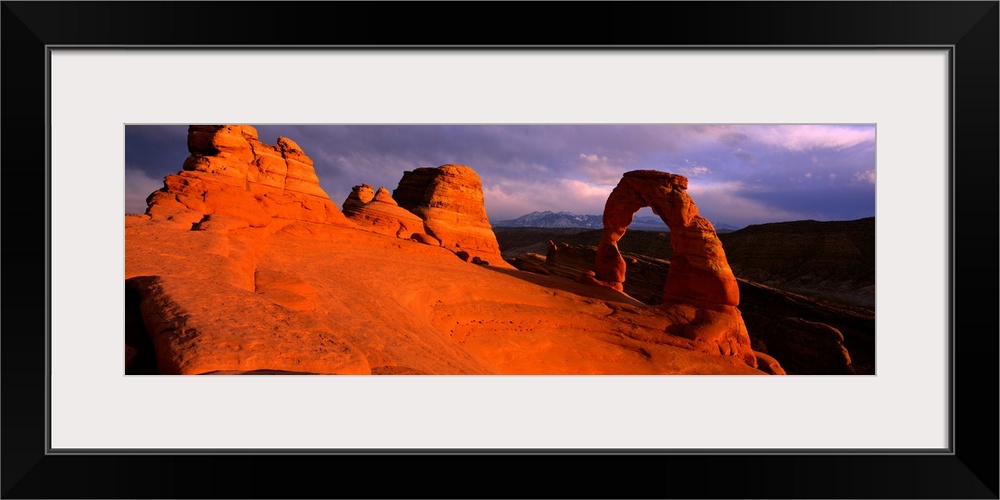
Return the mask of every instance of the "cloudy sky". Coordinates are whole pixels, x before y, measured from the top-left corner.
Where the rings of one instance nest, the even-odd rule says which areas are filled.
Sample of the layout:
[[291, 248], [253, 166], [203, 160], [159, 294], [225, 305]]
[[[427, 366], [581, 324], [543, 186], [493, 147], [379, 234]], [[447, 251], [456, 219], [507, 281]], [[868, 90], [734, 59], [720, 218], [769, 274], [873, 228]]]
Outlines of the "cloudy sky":
[[[394, 190], [405, 170], [451, 163], [471, 166], [483, 180], [487, 212], [492, 221], [511, 219], [535, 211], [565, 211], [581, 214], [601, 214], [608, 195], [627, 170], [652, 169], [687, 175], [690, 193], [702, 215], [714, 223], [740, 227], [750, 224], [796, 220], [850, 220], [875, 215], [875, 127], [871, 125], [309, 125], [255, 125], [262, 142], [274, 145], [280, 135], [294, 139], [314, 161], [322, 187], [339, 206], [354, 186], [363, 183]], [[125, 213], [144, 212], [146, 195], [161, 187], [164, 176], [180, 171], [186, 155], [186, 125], [128, 125], [125, 130]]]

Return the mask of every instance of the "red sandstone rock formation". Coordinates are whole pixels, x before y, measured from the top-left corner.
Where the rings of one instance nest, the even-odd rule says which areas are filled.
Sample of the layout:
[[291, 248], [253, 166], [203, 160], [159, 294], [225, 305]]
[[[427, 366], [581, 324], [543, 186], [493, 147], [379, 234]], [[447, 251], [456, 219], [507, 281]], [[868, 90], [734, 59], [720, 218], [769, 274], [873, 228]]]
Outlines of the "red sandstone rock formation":
[[155, 349], [158, 369], [161, 373], [180, 374], [194, 374], [225, 370], [251, 371], [279, 368], [291, 371], [313, 373], [368, 374], [372, 370], [363, 354], [337, 332], [337, 326], [307, 307], [292, 314], [288, 305], [271, 300], [267, 292], [288, 284], [262, 284], [254, 291], [243, 291], [210, 280], [156, 276], [145, 276], [129, 280], [128, 286], [142, 297], [140, 310]]
[[[361, 186], [356, 186], [344, 204], [345, 215], [360, 227], [375, 232], [405, 239], [410, 239], [413, 235], [425, 233], [424, 222], [421, 218], [399, 206], [384, 187], [380, 187], [374, 195], [370, 195], [371, 189], [366, 183]], [[425, 242], [420, 236], [415, 241]], [[366, 197], [369, 201], [363, 202]]]
[[724, 311], [739, 304], [739, 295], [736, 280], [726, 260], [722, 246], [710, 222], [700, 216], [694, 202], [686, 193], [687, 179], [682, 176], [657, 171], [641, 170], [626, 173], [607, 201], [603, 217], [604, 229], [594, 269], [596, 279], [609, 283], [614, 288], [620, 290], [625, 276], [625, 262], [618, 249], [617, 242], [625, 232], [635, 213], [641, 208], [649, 206], [671, 230], [671, 244], [673, 248], [670, 273], [664, 291], [664, 300], [686, 303], [709, 309]]
[[478, 257], [496, 266], [509, 267], [501, 257], [499, 247], [486, 213], [481, 180], [474, 170], [464, 165], [447, 164], [436, 168], [426, 167], [405, 172], [397, 187], [393, 192], [393, 197], [399, 205], [422, 218], [428, 234], [440, 241], [442, 246], [454, 252], [465, 251], [469, 256], [467, 260]]
[[352, 191], [348, 197], [344, 202], [342, 206], [345, 215], [349, 215], [354, 209], [358, 208], [371, 201], [374, 197], [374, 191], [373, 187], [367, 184], [353, 186]]
[[671, 230], [672, 257], [663, 295], [663, 309], [677, 321], [667, 330], [688, 338], [716, 346], [721, 354], [741, 357], [749, 366], [756, 366], [756, 359], [750, 347], [749, 337], [738, 308], [739, 294], [737, 282], [726, 260], [722, 245], [709, 221], [700, 216], [694, 202], [687, 193], [687, 177], [653, 170], [627, 171], [608, 199], [603, 216], [604, 229], [592, 272], [581, 277], [581, 281], [606, 286], [622, 292], [625, 279], [626, 265], [617, 245], [638, 209], [649, 206]]
[[758, 364], [758, 369], [767, 373], [775, 375], [786, 375], [787, 373], [777, 360], [771, 356], [765, 353], [754, 351]]
[[182, 172], [165, 177], [164, 187], [148, 196], [146, 214], [155, 220], [169, 221], [188, 227], [203, 220], [207, 215], [217, 215], [245, 221], [250, 227], [265, 227], [274, 219], [300, 220], [337, 225], [350, 225], [344, 216], [319, 185], [312, 161], [292, 139], [279, 137], [276, 147], [259, 142], [257, 132], [253, 127], [234, 125], [191, 125], [188, 134], [188, 149], [191, 154], [184, 163]]

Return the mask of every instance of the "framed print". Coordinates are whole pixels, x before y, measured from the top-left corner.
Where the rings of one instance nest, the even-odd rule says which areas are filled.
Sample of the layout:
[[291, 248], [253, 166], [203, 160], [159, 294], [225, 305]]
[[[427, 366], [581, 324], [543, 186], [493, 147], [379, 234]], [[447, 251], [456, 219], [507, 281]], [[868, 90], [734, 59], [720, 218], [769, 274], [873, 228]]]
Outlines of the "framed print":
[[[45, 279], [12, 278], [3, 341], [3, 497], [300, 497], [317, 486], [329, 496], [444, 496], [418, 464], [442, 465], [483, 485], [482, 496], [729, 497], [884, 497], [997, 498], [996, 431], [996, 379], [996, 311], [972, 305], [996, 300], [998, 2], [579, 4], [572, 13], [605, 26], [523, 46], [488, 26], [452, 41], [424, 25], [404, 24], [418, 15], [480, 16], [473, 4], [283, 3], [3, 3], [5, 87], [3, 163], [7, 171], [7, 260]], [[628, 188], [665, 221], [679, 220], [634, 176], [653, 168], [686, 175], [658, 192], [687, 190], [725, 246], [712, 196], [734, 196], [721, 180], [714, 191], [698, 186], [700, 174], [723, 172], [723, 153], [793, 183], [825, 181], [823, 189], [797, 191], [799, 198], [843, 208], [833, 186], [852, 185], [870, 207], [875, 238], [871, 355], [853, 350], [851, 376], [776, 356], [790, 376], [752, 377], [783, 344], [776, 336], [742, 347], [737, 335], [724, 353], [744, 360], [720, 371], [717, 358], [697, 358], [706, 369], [673, 376], [648, 368], [669, 352], [632, 348], [629, 367], [570, 363], [573, 349], [621, 349], [632, 340], [608, 348], [605, 322], [592, 341], [557, 341], [560, 330], [532, 345], [508, 341], [503, 362], [482, 357], [495, 343], [474, 344], [466, 313], [500, 296], [503, 259], [491, 253], [470, 254], [476, 220], [431, 230], [433, 213], [448, 203], [411, 201], [405, 175], [463, 175], [461, 146], [476, 168], [486, 209], [500, 211], [496, 196], [516, 197], [505, 220], [528, 212], [526, 198], [593, 197], [607, 232], [613, 199]], [[219, 354], [160, 355], [188, 337], [138, 336], [155, 342], [155, 370], [130, 362], [128, 317], [133, 297], [149, 331], [148, 305], [195, 270], [147, 283], [130, 280], [185, 252], [202, 257], [211, 278], [170, 297], [174, 324], [205, 322], [198, 300], [248, 272], [250, 289], [210, 305], [245, 320], [234, 335], [276, 330], [324, 332], [337, 361], [302, 363], [293, 342], [220, 361]], [[305, 269], [288, 254], [312, 255], [315, 262], [358, 250], [307, 242], [242, 270], [217, 272], [220, 257], [247, 251], [212, 239], [212, 231], [268, 226], [247, 218], [243, 199], [269, 207], [267, 217], [344, 217], [338, 208], [366, 191], [393, 209], [362, 199], [345, 217], [394, 217], [391, 234], [357, 237], [383, 246], [351, 256], [355, 263]], [[433, 267], [442, 281], [426, 290], [470, 295], [451, 309], [402, 322], [399, 294], [367, 292], [393, 284], [378, 258], [406, 242], [415, 262], [434, 251], [432, 239], [459, 257]], [[425, 334], [418, 344], [436, 357], [352, 356], [362, 336], [340, 342], [309, 297], [338, 296], [343, 320], [395, 331], [451, 331], [444, 348]], [[512, 162], [491, 167], [489, 158], [532, 149], [525, 140], [562, 143], [576, 157], [554, 191], [538, 186], [548, 178], [498, 181]], [[631, 169], [604, 168], [626, 154], [609, 146], [616, 133], [637, 152], [643, 135], [672, 136], [675, 153]], [[446, 134], [448, 138], [407, 170], [395, 192], [377, 173], [399, 141], [425, 147]], [[536, 34], [567, 23], [505, 3], [494, 20]], [[359, 476], [374, 466], [401, 476], [385, 484], [331, 487], [329, 474], [303, 477], [303, 467]], [[608, 304], [574, 288], [551, 293], [583, 316]], [[294, 273], [332, 273], [334, 268], [366, 275], [365, 287], [304, 280]], [[158, 254], [133, 273], [134, 229], [140, 227]], [[244, 171], [230, 188], [189, 195], [209, 174]], [[772, 186], [750, 197], [727, 217], [748, 217], [778, 196]], [[180, 143], [180, 160], [157, 160], [139, 136]], [[508, 305], [472, 319], [505, 322], [512, 335], [526, 328]], [[699, 277], [651, 287], [669, 298], [708, 285]], [[454, 270], [474, 269], [495, 291], [469, 294]], [[689, 321], [706, 331], [723, 308], [695, 309]], [[560, 461], [579, 471], [581, 480], [548, 477]], [[123, 217], [122, 202], [150, 206], [145, 219]], [[708, 140], [728, 145], [722, 153], [684, 149]], [[694, 258], [674, 248], [675, 277]], [[353, 169], [372, 181], [323, 178]], [[328, 194], [331, 210], [295, 193]], [[531, 350], [549, 349], [548, 368], [539, 368]], [[374, 136], [371, 156], [358, 153], [364, 135]], [[636, 304], [604, 313], [640, 317]], [[303, 239], [292, 224], [268, 232]], [[266, 155], [271, 150], [284, 167], [277, 178]], [[420, 275], [400, 267], [401, 284]], [[688, 237], [669, 221], [671, 238]], [[404, 230], [412, 217], [426, 230]], [[595, 267], [597, 282], [615, 275]]]

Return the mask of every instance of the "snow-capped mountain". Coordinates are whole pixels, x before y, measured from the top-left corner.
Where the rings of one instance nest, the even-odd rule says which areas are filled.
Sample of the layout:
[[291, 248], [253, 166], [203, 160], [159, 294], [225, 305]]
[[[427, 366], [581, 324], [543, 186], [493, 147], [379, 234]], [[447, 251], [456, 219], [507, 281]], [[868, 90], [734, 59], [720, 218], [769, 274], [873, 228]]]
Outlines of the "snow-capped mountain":
[[507, 220], [494, 222], [493, 225], [500, 227], [534, 227], [557, 228], [586, 228], [597, 229], [603, 227], [601, 216], [587, 215], [580, 215], [567, 212], [560, 212], [556, 213], [549, 211], [540, 212], [536, 211], [511, 220]]
[[[564, 228], [603, 229], [602, 215], [581, 215], [567, 212], [536, 211], [511, 220], [493, 221], [492, 226], [499, 227]], [[635, 216], [628, 229], [639, 230], [670, 231], [659, 217], [653, 216]], [[742, 228], [721, 222], [712, 224], [718, 233], [728, 233]]]
[[[582, 215], [566, 212], [536, 211], [511, 220], [496, 221], [491, 224], [496, 227], [529, 227], [552, 228], [570, 228], [603, 229], [602, 215]], [[658, 217], [642, 216], [636, 216], [628, 228], [633, 229], [658, 230], [667, 231], [667, 227]]]
[[713, 226], [717, 233], [726, 233], [736, 231], [743, 228], [721, 222], [717, 223], [713, 222]]

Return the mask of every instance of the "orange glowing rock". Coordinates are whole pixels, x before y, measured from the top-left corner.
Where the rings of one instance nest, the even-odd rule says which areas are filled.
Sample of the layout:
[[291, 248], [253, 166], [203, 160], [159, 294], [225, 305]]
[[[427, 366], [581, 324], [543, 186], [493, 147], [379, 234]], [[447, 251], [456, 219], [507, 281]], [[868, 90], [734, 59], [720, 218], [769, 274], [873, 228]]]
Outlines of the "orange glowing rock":
[[281, 136], [274, 147], [260, 142], [254, 127], [233, 125], [191, 125], [188, 134], [188, 149], [191, 154], [184, 163], [183, 172], [165, 177], [164, 187], [148, 196], [146, 214], [159, 221], [166, 221], [189, 227], [209, 215], [216, 214], [246, 221], [252, 227], [265, 227], [275, 219], [299, 220], [344, 226], [351, 224], [321, 188], [311, 160], [293, 140]]
[[[413, 235], [425, 233], [424, 221], [414, 214], [399, 206], [384, 187], [380, 187], [376, 193], [369, 196], [370, 186], [364, 184], [356, 188], [344, 203], [344, 212], [346, 216], [360, 227], [378, 233], [406, 239], [410, 239]], [[369, 201], [363, 202], [366, 197]]]
[[393, 192], [393, 197], [400, 206], [424, 219], [427, 234], [440, 241], [442, 246], [455, 252], [464, 251], [471, 257], [478, 257], [500, 267], [511, 268], [501, 257], [499, 247], [486, 213], [481, 181], [477, 173], [470, 167], [463, 165], [447, 164], [435, 168], [425, 167], [405, 172], [397, 187]]
[[673, 251], [664, 290], [662, 308], [678, 320], [671, 331], [687, 338], [712, 345], [722, 354], [742, 358], [749, 366], [756, 366], [756, 359], [750, 347], [749, 337], [738, 308], [739, 292], [736, 279], [727, 262], [722, 245], [711, 223], [699, 215], [697, 207], [686, 191], [688, 184], [687, 177], [653, 170], [627, 171], [607, 200], [603, 216], [604, 227], [592, 273], [581, 276], [581, 281], [622, 291], [625, 279], [626, 265], [617, 245], [638, 210], [648, 206], [670, 228]]
[[345, 215], [347, 215], [354, 210], [363, 206], [374, 198], [374, 192], [373, 187], [367, 184], [353, 186], [352, 191], [344, 202], [342, 206]]

